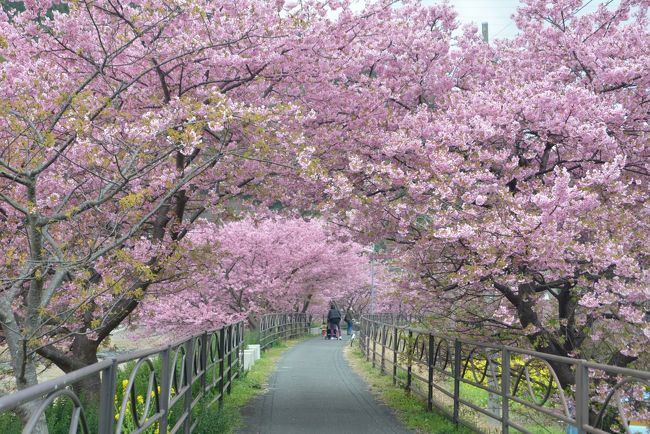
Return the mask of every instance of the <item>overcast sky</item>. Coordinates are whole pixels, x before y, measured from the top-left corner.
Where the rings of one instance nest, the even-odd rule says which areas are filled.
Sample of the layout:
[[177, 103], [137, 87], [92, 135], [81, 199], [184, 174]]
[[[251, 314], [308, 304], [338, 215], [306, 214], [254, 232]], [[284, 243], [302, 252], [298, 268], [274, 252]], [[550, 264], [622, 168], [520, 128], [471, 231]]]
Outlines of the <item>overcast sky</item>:
[[[481, 22], [488, 22], [489, 28], [489, 37], [491, 40], [495, 38], [508, 38], [514, 36], [517, 32], [517, 28], [511, 17], [515, 12], [520, 0], [449, 0], [459, 14], [458, 18], [461, 23], [473, 22], [480, 28]], [[583, 13], [594, 11], [601, 0], [593, 0], [580, 12]], [[441, 3], [441, 1], [435, 0], [423, 0], [423, 4], [432, 4]], [[616, 7], [620, 2], [620, 0], [615, 0], [609, 7]]]

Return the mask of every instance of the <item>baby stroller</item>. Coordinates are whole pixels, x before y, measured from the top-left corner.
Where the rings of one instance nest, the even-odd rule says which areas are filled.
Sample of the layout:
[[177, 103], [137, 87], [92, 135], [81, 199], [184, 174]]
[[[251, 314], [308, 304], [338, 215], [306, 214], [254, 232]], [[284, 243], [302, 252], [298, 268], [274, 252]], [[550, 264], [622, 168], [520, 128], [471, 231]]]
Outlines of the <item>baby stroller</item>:
[[324, 339], [335, 339], [337, 338], [335, 329], [328, 327], [331, 325], [327, 323], [323, 323], [321, 329], [322, 331], [322, 335]]

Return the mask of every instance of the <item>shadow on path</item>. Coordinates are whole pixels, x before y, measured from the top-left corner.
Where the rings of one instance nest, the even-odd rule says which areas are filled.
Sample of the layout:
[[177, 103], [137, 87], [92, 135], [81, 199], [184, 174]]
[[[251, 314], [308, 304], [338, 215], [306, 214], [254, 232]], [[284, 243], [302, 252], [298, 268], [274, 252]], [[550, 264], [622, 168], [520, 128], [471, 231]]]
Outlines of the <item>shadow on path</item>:
[[344, 341], [331, 341], [315, 338], [301, 343], [290, 349], [282, 356], [275, 371], [269, 380], [269, 390], [252, 401], [242, 412], [246, 427], [239, 432], [243, 434], [295, 434], [406, 433], [410, 432], [398, 421], [389, 408], [379, 403], [369, 391], [368, 387], [358, 375], [351, 370], [342, 354], [344, 346], [349, 343], [344, 335]]

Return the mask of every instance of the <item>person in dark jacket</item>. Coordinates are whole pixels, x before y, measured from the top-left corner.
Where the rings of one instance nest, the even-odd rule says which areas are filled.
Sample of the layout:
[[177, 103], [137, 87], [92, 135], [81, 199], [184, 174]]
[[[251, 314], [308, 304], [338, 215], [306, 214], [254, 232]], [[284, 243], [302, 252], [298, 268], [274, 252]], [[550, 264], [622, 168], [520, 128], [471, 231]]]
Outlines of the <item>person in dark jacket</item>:
[[340, 331], [341, 314], [334, 303], [332, 303], [329, 310], [327, 319], [329, 326], [332, 331], [333, 338], [341, 340], [342, 339]]

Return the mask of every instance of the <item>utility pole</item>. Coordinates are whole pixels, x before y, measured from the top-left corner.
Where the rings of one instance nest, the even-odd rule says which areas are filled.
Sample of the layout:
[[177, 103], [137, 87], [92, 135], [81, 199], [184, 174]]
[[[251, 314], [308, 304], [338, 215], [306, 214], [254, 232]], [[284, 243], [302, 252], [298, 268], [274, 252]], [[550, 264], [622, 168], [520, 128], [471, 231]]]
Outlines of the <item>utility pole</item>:
[[488, 29], [488, 22], [483, 22], [482, 25], [482, 39], [487, 43], [489, 42]]

